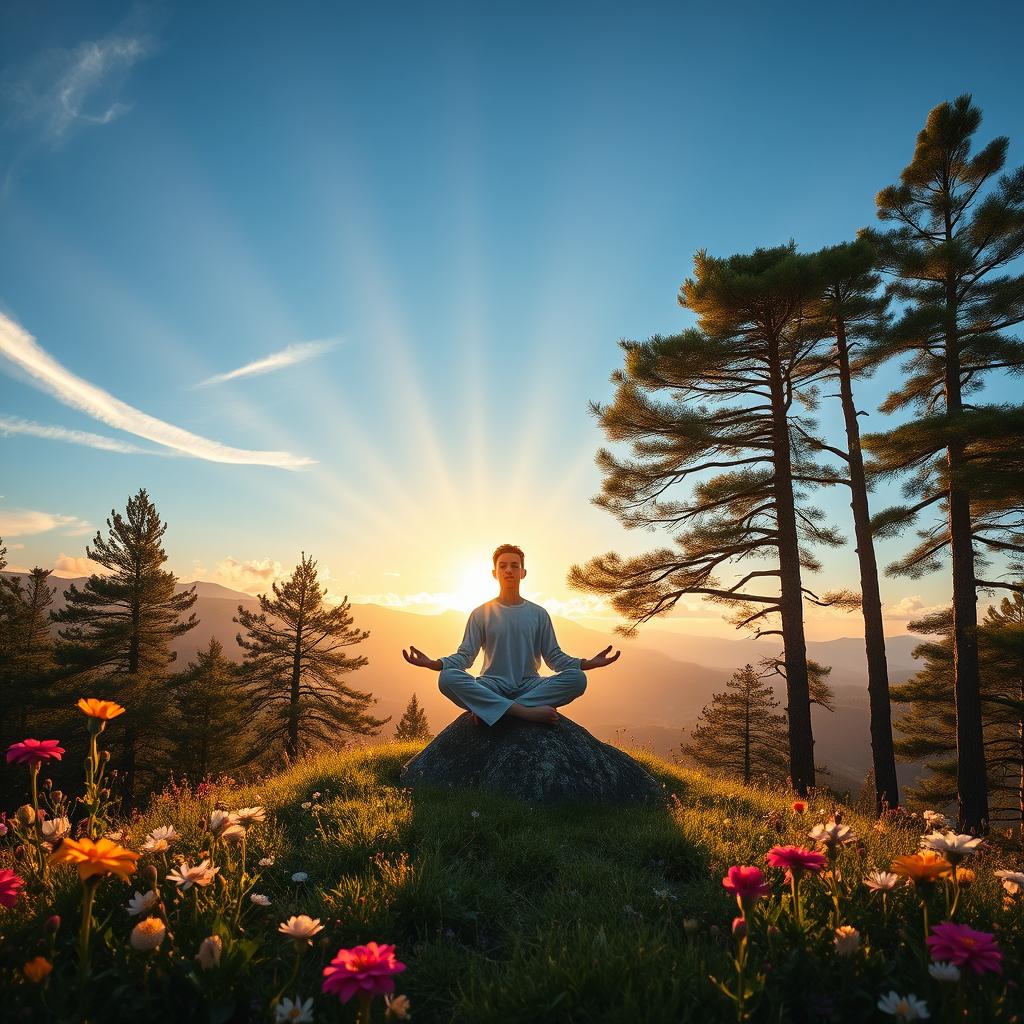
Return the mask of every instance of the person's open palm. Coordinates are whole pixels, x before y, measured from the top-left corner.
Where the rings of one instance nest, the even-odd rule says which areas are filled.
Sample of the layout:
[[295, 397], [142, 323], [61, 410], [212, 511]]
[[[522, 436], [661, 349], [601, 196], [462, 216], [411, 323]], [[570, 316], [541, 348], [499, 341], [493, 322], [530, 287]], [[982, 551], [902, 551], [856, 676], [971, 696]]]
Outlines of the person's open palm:
[[617, 650], [613, 656], [608, 655], [612, 650], [612, 646], [610, 645], [603, 650], [585, 662], [586, 670], [590, 670], [607, 666], [618, 660], [622, 652]]
[[402, 652], [403, 657], [408, 663], [421, 668], [437, 670], [438, 662], [431, 658], [423, 652], [411, 645], [410, 646], [408, 652], [404, 648]]

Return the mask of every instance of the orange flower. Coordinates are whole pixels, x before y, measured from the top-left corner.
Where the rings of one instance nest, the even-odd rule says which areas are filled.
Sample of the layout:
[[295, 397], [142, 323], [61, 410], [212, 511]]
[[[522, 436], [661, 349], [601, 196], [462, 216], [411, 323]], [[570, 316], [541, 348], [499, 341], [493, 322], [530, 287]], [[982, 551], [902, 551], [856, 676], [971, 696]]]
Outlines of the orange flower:
[[951, 873], [953, 867], [947, 859], [932, 851], [925, 850], [915, 854], [894, 858], [891, 867], [893, 872], [916, 885], [924, 885], [931, 884]]
[[52, 965], [44, 956], [37, 956], [23, 965], [23, 972], [28, 981], [34, 984], [42, 982], [52, 971]]
[[102, 838], [94, 842], [87, 837], [80, 840], [65, 839], [49, 858], [51, 864], [71, 863], [76, 865], [81, 880], [85, 880], [93, 876], [109, 874], [115, 874], [127, 881], [129, 876], [135, 871], [136, 863], [140, 855], [124, 848], [108, 839]]
[[114, 702], [95, 698], [80, 698], [77, 705], [87, 716], [105, 721], [110, 720], [124, 713], [126, 709]]
[[976, 871], [959, 865], [956, 869], [956, 879], [961, 887], [969, 887], [976, 879]]

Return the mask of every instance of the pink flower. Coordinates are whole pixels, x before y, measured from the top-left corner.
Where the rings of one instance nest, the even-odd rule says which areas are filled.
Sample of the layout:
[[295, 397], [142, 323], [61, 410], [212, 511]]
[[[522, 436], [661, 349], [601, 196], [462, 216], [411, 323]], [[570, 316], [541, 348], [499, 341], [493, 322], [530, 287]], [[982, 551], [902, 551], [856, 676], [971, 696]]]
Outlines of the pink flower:
[[757, 866], [732, 866], [728, 870], [727, 876], [721, 881], [725, 889], [736, 896], [738, 904], [743, 908], [769, 893], [771, 888], [765, 881], [762, 871]]
[[16, 903], [20, 890], [24, 884], [24, 880], [13, 871], [9, 869], [2, 869], [0, 873], [0, 905], [11, 909]]
[[975, 973], [980, 975], [989, 971], [1001, 974], [1003, 955], [992, 934], [975, 930], [965, 925], [947, 921], [935, 926], [926, 941], [934, 961], [952, 963], [959, 967], [968, 967]]
[[336, 996], [343, 1002], [347, 1002], [355, 995], [375, 996], [393, 992], [395, 984], [392, 976], [405, 970], [407, 966], [394, 958], [395, 946], [371, 942], [349, 949], [341, 949], [323, 971], [324, 980], [322, 984], [323, 993]]
[[65, 751], [59, 744], [59, 740], [38, 740], [30, 738], [13, 744], [7, 750], [6, 759], [9, 764], [25, 764], [34, 766], [49, 760], [61, 760], [62, 756]]
[[827, 859], [822, 853], [795, 846], [776, 846], [772, 848], [765, 857], [769, 866], [786, 869], [798, 877], [805, 871], [814, 872], [820, 871], [827, 866]]

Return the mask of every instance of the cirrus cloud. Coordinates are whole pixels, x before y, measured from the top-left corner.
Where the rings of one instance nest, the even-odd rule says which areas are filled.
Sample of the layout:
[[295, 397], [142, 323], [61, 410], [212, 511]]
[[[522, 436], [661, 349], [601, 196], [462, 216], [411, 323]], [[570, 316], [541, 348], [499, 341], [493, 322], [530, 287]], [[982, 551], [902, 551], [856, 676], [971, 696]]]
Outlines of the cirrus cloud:
[[337, 338], [320, 341], [312, 341], [293, 344], [278, 352], [259, 359], [227, 372], [213, 375], [200, 382], [198, 387], [205, 387], [241, 378], [260, 375], [276, 371], [314, 358], [329, 351], [339, 343]]

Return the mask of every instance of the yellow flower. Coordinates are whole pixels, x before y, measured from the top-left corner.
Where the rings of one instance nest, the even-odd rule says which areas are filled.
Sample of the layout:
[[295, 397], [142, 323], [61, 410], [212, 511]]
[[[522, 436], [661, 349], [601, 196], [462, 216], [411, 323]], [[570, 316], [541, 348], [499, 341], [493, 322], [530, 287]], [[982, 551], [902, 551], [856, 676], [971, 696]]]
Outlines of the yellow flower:
[[23, 965], [23, 972], [27, 980], [34, 984], [38, 984], [44, 980], [52, 971], [52, 965], [44, 956], [37, 956]]
[[166, 935], [166, 926], [160, 918], [154, 917], [147, 917], [135, 925], [130, 936], [130, 943], [133, 949], [142, 952], [147, 952], [157, 948], [162, 942]]
[[105, 721], [110, 720], [124, 713], [126, 709], [114, 702], [95, 698], [80, 698], [77, 705], [87, 716]]
[[894, 873], [909, 880], [916, 885], [932, 884], [941, 878], [948, 876], [952, 870], [952, 866], [948, 860], [933, 851], [926, 850], [915, 854], [894, 858], [891, 866]]
[[976, 872], [968, 868], [958, 866], [956, 869], [956, 879], [961, 887], [969, 887], [976, 879]]
[[108, 839], [102, 838], [94, 842], [87, 837], [80, 840], [65, 839], [49, 859], [51, 864], [75, 863], [81, 880], [85, 880], [93, 876], [111, 874], [115, 874], [127, 881], [129, 876], [135, 871], [137, 861], [140, 855], [124, 848]]

